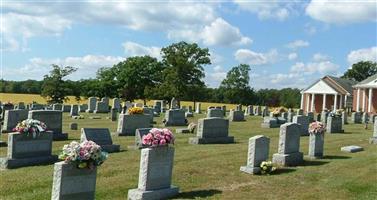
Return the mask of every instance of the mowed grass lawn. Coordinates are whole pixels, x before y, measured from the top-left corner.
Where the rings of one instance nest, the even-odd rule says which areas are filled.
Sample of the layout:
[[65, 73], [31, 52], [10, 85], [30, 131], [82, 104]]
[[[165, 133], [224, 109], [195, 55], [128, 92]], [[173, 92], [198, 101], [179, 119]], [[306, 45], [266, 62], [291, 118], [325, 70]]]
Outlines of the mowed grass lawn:
[[[247, 117], [245, 122], [230, 122], [230, 135], [235, 137], [236, 143], [219, 145], [188, 145], [188, 138], [194, 136], [193, 134], [176, 134], [175, 155], [172, 184], [180, 187], [180, 195], [175, 199], [332, 199], [375, 199], [377, 195], [377, 145], [369, 145], [368, 140], [372, 134], [372, 129], [365, 130], [363, 125], [345, 125], [345, 134], [326, 134], [325, 139], [325, 159], [311, 161], [305, 156], [305, 163], [301, 166], [281, 169], [277, 174], [266, 176], [255, 176], [240, 172], [240, 167], [246, 164], [247, 157], [248, 139], [253, 136], [262, 134], [270, 137], [270, 160], [273, 153], [277, 152], [279, 129], [264, 129], [260, 128], [262, 117]], [[134, 144], [134, 137], [120, 137], [113, 135], [114, 144], [121, 144], [122, 152], [110, 154], [108, 160], [99, 168], [97, 176], [96, 199], [126, 199], [128, 190], [137, 187], [139, 167], [140, 150], [127, 150], [127, 146]], [[0, 199], [51, 199], [53, 165], [45, 165], [0, 171]], [[115, 133], [116, 123], [104, 118], [109, 115], [102, 114], [102, 119], [92, 120], [85, 114], [85, 119], [73, 120], [65, 112], [63, 130], [69, 133], [69, 140], [80, 140], [80, 131], [72, 131], [68, 129], [69, 122], [77, 122], [80, 127], [106, 127]], [[340, 151], [341, 146], [359, 145], [366, 150], [358, 153], [344, 153]], [[300, 149], [305, 155], [308, 151], [308, 137], [302, 137]], [[70, 141], [53, 142], [53, 153], [58, 154], [62, 146]], [[189, 121], [195, 121], [205, 116], [196, 114], [194, 118], [190, 118]], [[162, 116], [155, 119], [157, 126], [161, 126]], [[2, 147], [0, 151], [1, 156], [6, 156], [6, 148]], [[2, 140], [7, 140], [7, 134], [2, 134]]]

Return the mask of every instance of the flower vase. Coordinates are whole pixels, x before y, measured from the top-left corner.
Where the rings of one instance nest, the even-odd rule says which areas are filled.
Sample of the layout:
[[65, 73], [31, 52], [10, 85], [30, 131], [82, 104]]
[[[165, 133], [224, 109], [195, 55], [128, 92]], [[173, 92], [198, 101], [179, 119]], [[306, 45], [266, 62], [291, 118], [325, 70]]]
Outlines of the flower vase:
[[324, 133], [320, 133], [316, 134], [311, 133], [309, 137], [309, 157], [314, 159], [318, 158], [322, 158], [323, 156], [324, 137]]
[[52, 193], [51, 200], [75, 199], [79, 199], [94, 200], [95, 198], [96, 178], [97, 170], [97, 166], [91, 169], [87, 168], [78, 168], [76, 164], [67, 163], [63, 161], [54, 164], [53, 185], [52, 189]]

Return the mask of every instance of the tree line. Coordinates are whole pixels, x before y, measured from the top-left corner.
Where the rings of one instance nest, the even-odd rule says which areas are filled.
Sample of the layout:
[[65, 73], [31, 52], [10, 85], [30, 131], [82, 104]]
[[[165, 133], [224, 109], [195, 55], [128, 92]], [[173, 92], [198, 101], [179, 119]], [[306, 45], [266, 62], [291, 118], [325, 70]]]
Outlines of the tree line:
[[[161, 61], [151, 56], [139, 56], [129, 57], [125, 60], [116, 64], [111, 67], [103, 67], [98, 70], [95, 78], [83, 79], [77, 81], [67, 80], [63, 78], [74, 72], [78, 69], [71, 66], [62, 66], [52, 65], [52, 69], [49, 74], [45, 75], [42, 81], [29, 80], [25, 81], [10, 81], [0, 80], [0, 92], [13, 93], [40, 94], [47, 99], [49, 103], [62, 103], [66, 100], [68, 95], [75, 96], [77, 102], [83, 97], [97, 96], [95, 97], [119, 97], [125, 100], [132, 101], [136, 99], [141, 99], [145, 100], [156, 99], [169, 100], [173, 97], [180, 100], [209, 102], [230, 103], [249, 105], [260, 105], [294, 107], [299, 107], [300, 103], [300, 90], [296, 88], [272, 89], [268, 89], [254, 90], [250, 85], [250, 77], [251, 67], [246, 64], [242, 64], [235, 66], [230, 69], [218, 88], [211, 88], [205, 85], [204, 80], [205, 75], [204, 70], [204, 66], [211, 64], [209, 49], [200, 47], [195, 43], [177, 42], [161, 49]], [[370, 62], [359, 62], [346, 72], [342, 77], [360, 81], [371, 75], [377, 73], [376, 63]]]

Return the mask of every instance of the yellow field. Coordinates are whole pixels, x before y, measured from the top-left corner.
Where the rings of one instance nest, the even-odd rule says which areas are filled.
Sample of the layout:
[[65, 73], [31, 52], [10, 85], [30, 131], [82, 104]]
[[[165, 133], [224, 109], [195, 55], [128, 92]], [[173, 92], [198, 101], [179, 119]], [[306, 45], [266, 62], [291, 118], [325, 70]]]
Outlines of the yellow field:
[[[47, 104], [46, 99], [45, 99], [41, 96], [37, 94], [25, 94], [5, 93], [0, 93], [0, 101], [3, 102], [9, 102], [14, 103], [23, 102], [27, 104], [31, 103], [34, 101], [41, 104]], [[227, 109], [235, 109], [236, 105], [234, 104], [214, 103], [206, 102], [202, 102], [202, 106], [201, 104], [202, 109], [204, 109], [210, 106], [221, 106], [226, 105]], [[83, 104], [87, 103], [87, 99], [83, 98], [80, 102], [77, 102], [74, 97], [75, 96], [69, 96], [69, 100], [64, 104]], [[187, 101], [183, 101], [182, 100], [181, 105], [185, 106], [189, 106], [190, 105], [194, 107], [193, 102]], [[149, 100], [151, 101], [147, 101], [147, 105], [153, 105], [153, 100]], [[144, 102], [141, 100], [137, 100], [134, 102]]]

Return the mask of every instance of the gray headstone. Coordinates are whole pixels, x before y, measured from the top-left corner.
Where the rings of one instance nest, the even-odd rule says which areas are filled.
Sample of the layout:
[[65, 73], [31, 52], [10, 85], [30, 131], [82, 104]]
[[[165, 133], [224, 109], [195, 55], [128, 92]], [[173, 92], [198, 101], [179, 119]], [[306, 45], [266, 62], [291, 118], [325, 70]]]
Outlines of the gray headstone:
[[179, 109], [178, 102], [179, 101], [174, 98], [176, 97], [173, 97], [171, 101], [170, 109]]
[[153, 128], [138, 128], [140, 129], [136, 129], [135, 136], [135, 145], [137, 148], [141, 148], [143, 147], [142, 142], [142, 137], [147, 134], [149, 133], [149, 131]]
[[70, 112], [71, 110], [71, 105], [63, 105], [62, 107], [62, 111], [65, 112]]
[[172, 173], [173, 166], [174, 162], [174, 148], [170, 147], [160, 147], [156, 148], [146, 148], [141, 150], [141, 154], [139, 175], [139, 179], [138, 188], [134, 189], [130, 189], [128, 192], [128, 199], [131, 200], [142, 199], [146, 200], [153, 199], [167, 199], [171, 198], [175, 196], [179, 193], [179, 188], [171, 185]]
[[0, 158], [0, 168], [14, 168], [26, 166], [30, 166], [49, 163], [53, 162], [57, 160], [57, 156], [51, 154], [52, 148], [52, 140], [53, 134], [49, 131], [38, 134], [34, 139], [32, 134], [8, 133], [8, 148], [7, 157], [3, 158]]
[[25, 109], [25, 103], [23, 102], [19, 102], [18, 105], [18, 109]]
[[51, 110], [47, 111], [41, 110], [32, 110], [34, 111], [29, 111], [28, 116], [29, 119], [35, 119], [45, 123], [47, 127], [47, 131], [48, 130], [53, 132], [53, 140], [67, 140], [68, 138], [68, 134], [66, 133], [62, 133], [62, 121], [63, 117], [62, 115], [62, 111], [55, 111]]
[[254, 115], [260, 116], [262, 114], [261, 107], [262, 106], [257, 106], [255, 109]]
[[92, 97], [88, 98], [88, 109], [85, 111], [89, 113], [95, 112], [94, 111], [96, 108], [97, 102], [97, 98], [95, 97]]
[[291, 111], [289, 113], [288, 111], [287, 118], [287, 122], [293, 122], [293, 116], [295, 116], [295, 113]]
[[2, 131], [3, 133], [12, 132], [12, 129], [16, 127], [17, 123], [22, 121], [28, 118], [28, 110], [6, 110], [4, 114], [4, 123], [3, 121]]
[[347, 117], [348, 117], [346, 112], [344, 110], [341, 114], [342, 121], [342, 125], [348, 124], [348, 122]]
[[81, 131], [81, 142], [88, 140], [89, 141], [93, 141], [97, 144], [101, 146], [102, 150], [110, 153], [115, 152], [119, 152], [120, 150], [120, 145], [114, 145], [112, 140], [110, 132], [108, 128], [82, 128]]
[[309, 119], [309, 123], [315, 122], [314, 121], [314, 113], [313, 112], [309, 112], [308, 111], [307, 116]]
[[303, 109], [298, 109], [297, 111], [297, 115], [304, 115], [304, 113]]
[[103, 97], [101, 100], [101, 102], [104, 102], [108, 107], [109, 105], [109, 98], [107, 97]]
[[117, 120], [117, 116], [118, 112], [117, 108], [112, 108], [111, 111], [111, 121], [116, 121]]
[[247, 165], [240, 168], [241, 171], [252, 174], [256, 174], [260, 173], [261, 169], [260, 168], [260, 164], [268, 159], [269, 151], [269, 146], [270, 140], [269, 138], [262, 135], [259, 135], [249, 138], [248, 153]]
[[70, 116], [78, 116], [79, 115], [78, 112], [78, 105], [71, 105], [70, 114]]
[[329, 133], [343, 133], [344, 131], [342, 127], [342, 118], [338, 116], [328, 116], [326, 127], [326, 132]]
[[88, 111], [88, 104], [81, 104], [79, 107], [79, 112], [86, 112], [87, 109]]
[[375, 120], [374, 123], [374, 130], [373, 135], [370, 139], [369, 142], [372, 144], [377, 144], [377, 120]]
[[321, 117], [321, 121], [324, 125], [325, 124], [327, 123], [328, 115], [329, 117], [329, 112], [325, 111], [323, 111], [322, 110], [321, 115], [320, 119]]
[[244, 116], [244, 112], [243, 114], [242, 110], [236, 111], [235, 110], [231, 110], [229, 114], [229, 120], [232, 121], [245, 121]]
[[201, 112], [201, 103], [196, 103], [196, 108], [195, 113], [200, 114]]
[[96, 109], [92, 112], [97, 113], [108, 113], [109, 111], [109, 104], [105, 102], [99, 101], [101, 102], [97, 102], [96, 107]]
[[114, 98], [112, 101], [112, 108], [115, 108], [119, 113], [121, 110], [121, 102], [120, 104], [121, 100], [118, 98]]
[[173, 109], [175, 110], [170, 110], [166, 111], [165, 116], [165, 126], [185, 126], [187, 123], [185, 116], [185, 111], [180, 109]]
[[218, 109], [212, 108], [210, 109], [208, 109], [207, 112], [207, 118], [215, 117], [219, 117], [220, 118], [224, 117], [224, 111], [222, 109]]
[[153, 123], [154, 117], [154, 109], [152, 108], [145, 107], [143, 108], [144, 114], [148, 114], [150, 118], [150, 123]]
[[53, 104], [53, 110], [61, 111], [62, 109], [62, 104]]
[[94, 200], [95, 198], [96, 178], [97, 170], [96, 166], [94, 169], [80, 169], [73, 165], [63, 161], [54, 164], [53, 183], [51, 200], [75, 199], [79, 199]]
[[296, 123], [300, 125], [300, 132], [302, 136], [306, 136], [309, 135], [308, 129], [309, 127], [309, 118], [308, 116], [298, 115], [299, 116], [295, 116], [294, 115], [292, 123]]
[[229, 132], [229, 121], [228, 119], [218, 118], [203, 118], [198, 120], [197, 131], [197, 136], [195, 137], [189, 138], [189, 143], [194, 144], [204, 144], [229, 143], [233, 143], [234, 141], [234, 137], [230, 136], [229, 135], [228, 130]]
[[78, 124], [76, 123], [70, 123], [69, 125], [71, 130], [78, 130]]
[[133, 115], [123, 114], [119, 114], [118, 123], [117, 132], [119, 135], [120, 136], [134, 136], [135, 134], [136, 129], [141, 128], [149, 128], [150, 126], [150, 116], [145, 114], [137, 114]]
[[278, 153], [274, 154], [273, 157], [273, 162], [284, 166], [295, 166], [301, 164], [303, 161], [303, 153], [299, 152], [300, 144], [300, 127], [301, 126], [296, 123], [287, 123], [280, 126], [279, 140]]
[[353, 112], [351, 115], [351, 122], [354, 123], [362, 123], [362, 113], [360, 112]]
[[254, 106], [250, 105], [248, 106], [247, 107], [245, 113], [245, 115], [250, 115], [248, 116], [253, 115], [254, 115], [254, 112], [253, 107]]
[[323, 157], [324, 143], [324, 134], [310, 134], [309, 141], [309, 152], [308, 156], [311, 158], [321, 158]]
[[369, 121], [369, 114], [366, 112], [365, 111], [362, 115], [362, 123], [368, 123]]

